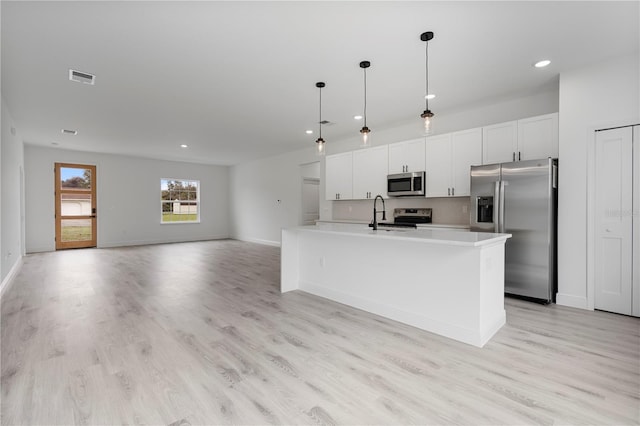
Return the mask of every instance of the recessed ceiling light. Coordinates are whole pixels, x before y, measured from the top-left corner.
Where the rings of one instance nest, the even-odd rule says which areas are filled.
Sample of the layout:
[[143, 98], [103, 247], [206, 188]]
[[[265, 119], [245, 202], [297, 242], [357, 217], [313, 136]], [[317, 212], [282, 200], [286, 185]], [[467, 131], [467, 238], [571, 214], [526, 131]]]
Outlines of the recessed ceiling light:
[[305, 133], [308, 134], [313, 134], [313, 130], [306, 130]]
[[364, 117], [361, 115], [355, 115], [354, 118], [356, 120], [360, 120]]
[[66, 134], [73, 135], [77, 135], [77, 130], [63, 129], [62, 128], [61, 133]]
[[425, 94], [425, 99], [433, 99], [437, 96], [434, 94], [427, 94], [426, 96]]
[[542, 68], [547, 66], [552, 62], [549, 60], [543, 60], [536, 62], [534, 65], [534, 67], [538, 68]]
[[188, 148], [188, 145], [186, 144], [181, 144], [180, 147], [183, 148]]

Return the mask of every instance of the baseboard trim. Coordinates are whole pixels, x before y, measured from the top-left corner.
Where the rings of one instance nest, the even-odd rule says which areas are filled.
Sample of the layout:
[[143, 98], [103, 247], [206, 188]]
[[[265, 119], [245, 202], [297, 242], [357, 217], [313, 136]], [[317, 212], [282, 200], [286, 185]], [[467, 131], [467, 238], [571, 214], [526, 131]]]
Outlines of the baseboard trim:
[[229, 239], [230, 237], [226, 235], [221, 235], [219, 236], [212, 236], [190, 239], [170, 239], [148, 240], [117, 241], [103, 242], [98, 245], [98, 248], [115, 248], [119, 247], [140, 246], [146, 245], [165, 244], [183, 243], [205, 241], [218, 240], [225, 239]]
[[271, 246], [277, 247], [281, 247], [281, 242], [261, 239], [247, 238], [243, 238], [237, 237], [233, 239], [235, 239], [241, 241]]
[[587, 299], [586, 297], [557, 293], [556, 296], [556, 304], [558, 305], [581, 309], [590, 310], [588, 306]]
[[9, 272], [0, 284], [0, 299], [3, 297], [5, 292], [10, 288], [14, 281], [15, 276], [16, 276], [22, 267], [23, 263], [23, 258], [21, 255], [17, 262], [15, 262], [13, 266]]

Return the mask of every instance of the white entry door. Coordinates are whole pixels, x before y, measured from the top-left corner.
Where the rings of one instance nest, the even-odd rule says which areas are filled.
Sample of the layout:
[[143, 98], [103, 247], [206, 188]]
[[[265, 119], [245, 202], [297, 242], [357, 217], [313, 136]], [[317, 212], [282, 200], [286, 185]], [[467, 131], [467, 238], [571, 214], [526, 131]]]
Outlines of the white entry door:
[[633, 201], [633, 127], [622, 128], [596, 132], [595, 210], [595, 308], [628, 315], [632, 315]]

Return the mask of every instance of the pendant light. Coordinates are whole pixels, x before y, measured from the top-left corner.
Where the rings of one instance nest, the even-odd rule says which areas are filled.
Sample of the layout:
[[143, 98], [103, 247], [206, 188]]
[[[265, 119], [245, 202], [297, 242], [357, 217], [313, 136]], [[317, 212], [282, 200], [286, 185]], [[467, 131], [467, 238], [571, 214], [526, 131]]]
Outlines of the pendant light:
[[429, 108], [429, 99], [428, 70], [428, 45], [429, 40], [433, 39], [434, 33], [430, 31], [421, 34], [420, 39], [425, 42], [425, 84], [426, 88], [425, 95], [425, 108], [424, 112], [420, 115], [423, 120], [422, 125], [422, 135], [429, 135], [432, 131], [432, 119], [434, 115], [432, 111]]
[[325, 82], [316, 82], [316, 86], [319, 90], [319, 135], [318, 139], [316, 141], [317, 151], [317, 155], [324, 155], [324, 148], [325, 142], [322, 136], [322, 97], [321, 92], [323, 87], [325, 87]]
[[367, 95], [366, 74], [366, 70], [371, 65], [369, 61], [361, 61], [359, 65], [363, 70], [364, 76], [364, 114], [363, 112], [364, 125], [360, 131], [362, 139], [361, 143], [361, 147], [368, 147], [371, 145], [370, 134], [370, 130], [367, 126]]

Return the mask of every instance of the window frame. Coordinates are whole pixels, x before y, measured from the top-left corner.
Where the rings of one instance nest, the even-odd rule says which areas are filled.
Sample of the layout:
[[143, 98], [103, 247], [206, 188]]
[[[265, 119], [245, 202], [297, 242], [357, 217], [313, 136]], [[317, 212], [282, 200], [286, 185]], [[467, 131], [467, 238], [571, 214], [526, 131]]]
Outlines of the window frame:
[[[198, 179], [174, 178], [160, 178], [160, 225], [183, 224], [199, 224], [201, 221], [201, 204], [200, 193], [201, 181]], [[170, 181], [189, 182], [196, 184], [196, 200], [194, 200], [196, 207], [196, 220], [164, 221], [164, 215], [163, 208], [165, 204], [175, 202], [175, 200], [162, 200], [163, 183]]]

